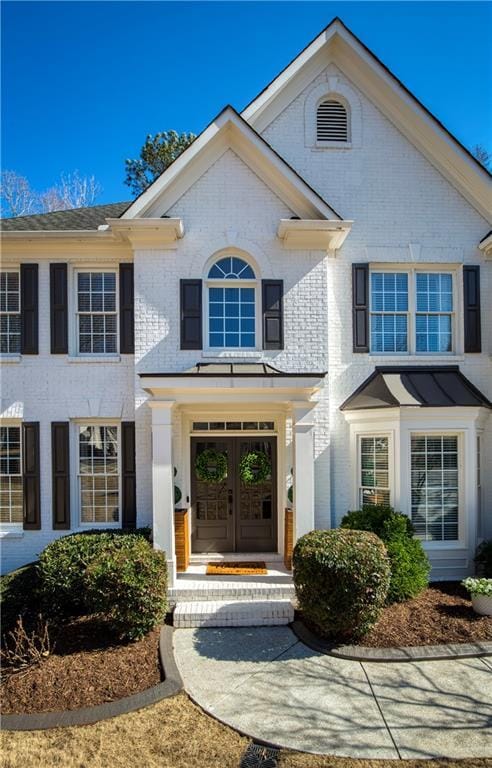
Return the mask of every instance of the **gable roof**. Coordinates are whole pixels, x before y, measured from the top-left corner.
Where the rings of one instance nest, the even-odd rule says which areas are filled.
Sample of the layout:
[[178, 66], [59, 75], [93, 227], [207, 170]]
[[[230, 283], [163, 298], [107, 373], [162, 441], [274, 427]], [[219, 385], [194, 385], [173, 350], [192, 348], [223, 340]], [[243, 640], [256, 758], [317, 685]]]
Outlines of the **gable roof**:
[[241, 114], [258, 132], [263, 132], [276, 116], [333, 61], [349, 78], [396, 126], [400, 131], [461, 193], [486, 219], [490, 219], [490, 173], [471, 153], [411, 92], [339, 18], [335, 17], [244, 109]]
[[97, 230], [100, 225], [105, 225], [107, 217], [119, 217], [129, 206], [129, 202], [115, 203], [37, 214], [0, 219], [0, 230], [5, 231], [80, 231]]
[[140, 194], [121, 216], [122, 219], [155, 215], [155, 205], [158, 201], [161, 208], [168, 210], [185, 191], [229, 148], [233, 149], [238, 155], [255, 173], [266, 184], [301, 218], [312, 219], [333, 219], [342, 220], [341, 216], [256, 132], [232, 106], [227, 105], [204, 130], [145, 191]]

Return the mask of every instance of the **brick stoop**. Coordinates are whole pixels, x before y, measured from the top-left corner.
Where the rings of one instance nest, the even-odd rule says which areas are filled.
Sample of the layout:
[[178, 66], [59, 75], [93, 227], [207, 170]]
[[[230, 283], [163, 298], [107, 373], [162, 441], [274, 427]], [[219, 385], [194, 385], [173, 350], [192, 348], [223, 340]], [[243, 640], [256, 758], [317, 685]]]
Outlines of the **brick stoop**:
[[294, 618], [294, 608], [291, 600], [273, 600], [253, 600], [231, 601], [223, 600], [207, 601], [179, 602], [174, 611], [174, 628], [211, 627], [233, 627], [246, 626], [285, 625], [291, 623]]

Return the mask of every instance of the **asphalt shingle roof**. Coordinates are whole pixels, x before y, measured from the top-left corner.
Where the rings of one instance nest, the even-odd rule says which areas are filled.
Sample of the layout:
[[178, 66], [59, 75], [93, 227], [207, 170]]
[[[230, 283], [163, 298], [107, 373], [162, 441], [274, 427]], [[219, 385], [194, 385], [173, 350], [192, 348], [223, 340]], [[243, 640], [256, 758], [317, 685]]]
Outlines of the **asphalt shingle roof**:
[[107, 217], [117, 218], [123, 213], [131, 202], [119, 202], [110, 204], [79, 208], [3, 219], [0, 222], [0, 228], [4, 231], [52, 231], [75, 230], [97, 230], [99, 226], [105, 224]]

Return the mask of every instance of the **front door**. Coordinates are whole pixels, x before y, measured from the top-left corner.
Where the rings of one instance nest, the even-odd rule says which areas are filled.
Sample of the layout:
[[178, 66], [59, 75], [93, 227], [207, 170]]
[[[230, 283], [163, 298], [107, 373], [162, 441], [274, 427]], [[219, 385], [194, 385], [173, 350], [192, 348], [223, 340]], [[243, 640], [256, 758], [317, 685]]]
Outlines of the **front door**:
[[[277, 549], [276, 461], [276, 437], [251, 436], [247, 437], [229, 437], [212, 439], [192, 438], [191, 444], [192, 504], [193, 517], [192, 536], [192, 552], [271, 552]], [[217, 482], [207, 482], [198, 477], [195, 469], [197, 457], [207, 449], [219, 452], [226, 457], [227, 475]], [[241, 476], [240, 468], [243, 457], [253, 453], [265, 455], [270, 469], [266, 477], [260, 482], [247, 482]], [[253, 478], [256, 471], [253, 465]]]

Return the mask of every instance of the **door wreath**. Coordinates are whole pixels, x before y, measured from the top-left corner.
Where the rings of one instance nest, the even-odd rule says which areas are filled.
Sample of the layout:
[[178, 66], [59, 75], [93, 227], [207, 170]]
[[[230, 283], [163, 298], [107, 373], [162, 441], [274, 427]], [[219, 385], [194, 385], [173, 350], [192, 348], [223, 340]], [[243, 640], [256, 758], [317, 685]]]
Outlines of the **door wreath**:
[[241, 480], [246, 485], [258, 485], [265, 481], [271, 474], [271, 464], [269, 459], [265, 452], [261, 451], [250, 451], [243, 456], [240, 462], [239, 469]]
[[195, 466], [196, 477], [203, 482], [212, 484], [222, 482], [227, 476], [227, 458], [225, 454], [213, 449], [206, 449], [196, 457]]

